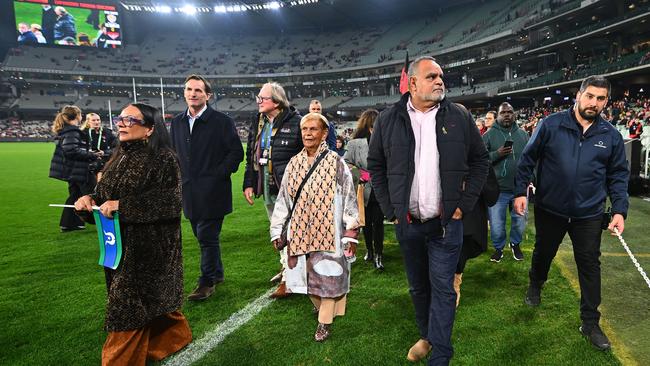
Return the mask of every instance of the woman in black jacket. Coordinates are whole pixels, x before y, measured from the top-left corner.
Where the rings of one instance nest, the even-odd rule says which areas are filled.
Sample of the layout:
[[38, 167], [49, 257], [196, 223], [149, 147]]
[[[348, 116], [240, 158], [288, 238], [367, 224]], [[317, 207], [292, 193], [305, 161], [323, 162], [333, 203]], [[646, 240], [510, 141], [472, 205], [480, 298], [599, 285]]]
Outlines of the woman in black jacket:
[[113, 150], [117, 144], [117, 140], [111, 129], [102, 127], [100, 116], [96, 113], [87, 113], [84, 124], [80, 128], [88, 142], [89, 149], [94, 152], [99, 152], [100, 150], [103, 154], [102, 158], [90, 164], [89, 168], [90, 172], [96, 176], [97, 180], [101, 179], [101, 172], [105, 164], [111, 156]]
[[[78, 107], [69, 105], [63, 107], [56, 117], [52, 129], [55, 134], [56, 147], [51, 163], [49, 177], [57, 179], [67, 181], [69, 194], [66, 204], [73, 205], [82, 195], [92, 192], [96, 182], [94, 177], [89, 171], [89, 163], [98, 160], [102, 156], [102, 152], [94, 153], [88, 150], [87, 141], [78, 126], [82, 118], [81, 111]], [[83, 221], [75, 214], [73, 208], [64, 208], [60, 220], [60, 227], [62, 232], [85, 229]]]

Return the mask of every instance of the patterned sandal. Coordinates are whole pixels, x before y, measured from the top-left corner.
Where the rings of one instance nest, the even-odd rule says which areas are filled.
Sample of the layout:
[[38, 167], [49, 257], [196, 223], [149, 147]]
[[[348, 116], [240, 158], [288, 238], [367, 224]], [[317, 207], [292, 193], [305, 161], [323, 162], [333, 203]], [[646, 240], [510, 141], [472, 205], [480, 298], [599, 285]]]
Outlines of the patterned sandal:
[[321, 323], [319, 323], [316, 330], [314, 337], [317, 342], [322, 342], [326, 340], [330, 335], [330, 325]]

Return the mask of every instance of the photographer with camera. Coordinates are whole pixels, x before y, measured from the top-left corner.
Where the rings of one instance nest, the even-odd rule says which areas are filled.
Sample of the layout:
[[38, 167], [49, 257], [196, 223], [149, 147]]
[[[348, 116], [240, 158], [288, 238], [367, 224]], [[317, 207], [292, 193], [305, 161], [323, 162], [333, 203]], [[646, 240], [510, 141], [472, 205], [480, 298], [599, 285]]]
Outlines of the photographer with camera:
[[84, 123], [80, 128], [88, 140], [88, 144], [90, 151], [97, 153], [101, 158], [89, 164], [89, 171], [94, 175], [95, 175], [98, 181], [101, 179], [101, 171], [106, 163], [109, 159], [117, 143], [117, 139], [111, 130], [102, 127], [100, 116], [95, 113], [88, 113]]
[[[622, 136], [609, 122], [600, 117], [611, 93], [610, 81], [601, 76], [590, 76], [583, 81], [577, 94], [574, 106], [567, 110], [549, 115], [538, 126], [521, 156], [516, 175], [514, 209], [520, 215], [524, 214], [527, 206], [526, 194], [534, 169], [537, 168], [537, 184], [535, 208], [535, 221], [536, 235], [529, 276], [529, 285], [524, 302], [530, 306], [538, 306], [541, 302], [541, 290], [548, 277], [549, 268], [566, 233], [570, 236], [578, 272], [581, 296], [580, 303], [581, 333], [589, 339], [593, 346], [601, 350], [609, 350], [611, 345], [599, 326], [601, 294], [600, 252], [601, 228], [622, 233], [629, 204], [627, 191], [629, 175]], [[605, 213], [604, 208], [607, 196], [611, 199], [613, 217]]]

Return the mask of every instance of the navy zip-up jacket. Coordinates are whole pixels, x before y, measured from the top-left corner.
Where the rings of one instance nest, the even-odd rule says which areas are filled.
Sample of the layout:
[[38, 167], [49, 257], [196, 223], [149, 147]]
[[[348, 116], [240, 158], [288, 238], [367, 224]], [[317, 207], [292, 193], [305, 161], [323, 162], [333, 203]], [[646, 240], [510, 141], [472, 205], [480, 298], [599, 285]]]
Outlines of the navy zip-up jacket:
[[525, 148], [518, 164], [515, 187], [515, 196], [525, 196], [534, 170], [537, 165], [537, 186], [535, 204], [546, 211], [568, 219], [581, 219], [592, 218], [602, 214], [606, 197], [609, 196], [612, 203], [612, 213], [626, 217], [628, 209], [628, 196], [627, 192], [629, 175], [622, 136], [611, 124], [599, 116], [583, 135], [572, 108], [551, 115], [541, 121]]

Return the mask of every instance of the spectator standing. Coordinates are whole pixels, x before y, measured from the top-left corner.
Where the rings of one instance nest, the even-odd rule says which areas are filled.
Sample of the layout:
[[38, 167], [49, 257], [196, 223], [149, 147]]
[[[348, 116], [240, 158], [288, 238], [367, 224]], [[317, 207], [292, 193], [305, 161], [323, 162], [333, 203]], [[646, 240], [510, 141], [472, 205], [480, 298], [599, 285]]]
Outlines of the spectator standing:
[[[337, 138], [336, 132], [336, 128], [333, 121], [329, 121], [328, 132], [326, 142], [330, 150], [334, 151], [338, 151], [338, 148], [336, 140]], [[316, 113], [323, 114], [321, 102], [317, 99], [313, 99], [310, 103], [309, 108], [309, 113]], [[338, 155], [342, 156], [341, 154]]]
[[[101, 152], [94, 153], [89, 150], [87, 141], [79, 128], [79, 124], [82, 117], [80, 108], [66, 104], [57, 115], [53, 124], [52, 131], [55, 135], [56, 146], [51, 163], [49, 177], [68, 182], [68, 190], [69, 196], [66, 201], [65, 205], [72, 205], [82, 196], [89, 193], [94, 189], [95, 181], [94, 177], [89, 170], [89, 164], [98, 160], [102, 156]], [[84, 223], [74, 212], [73, 208], [64, 208], [60, 220], [60, 231], [65, 232], [85, 229]]]
[[528, 134], [516, 125], [513, 107], [509, 103], [505, 102], [499, 105], [497, 121], [493, 126], [483, 137], [490, 159], [491, 164], [498, 180], [500, 193], [497, 201], [489, 210], [489, 218], [492, 243], [495, 249], [490, 261], [499, 263], [503, 256], [503, 252], [506, 242], [506, 215], [510, 209], [510, 218], [509, 245], [515, 260], [520, 261], [524, 258], [520, 247], [527, 220], [527, 211], [523, 215], [515, 213], [513, 209], [514, 193], [514, 179], [519, 159], [528, 140]]
[[353, 138], [348, 144], [348, 149], [344, 155], [345, 161], [359, 169], [359, 184], [363, 186], [365, 224], [363, 228], [363, 232], [367, 251], [364, 260], [373, 263], [376, 269], [383, 270], [384, 224], [383, 225], [384, 216], [378, 201], [373, 190], [367, 163], [369, 142], [372, 134], [374, 124], [380, 113], [374, 109], [368, 109], [360, 115]]
[[497, 112], [495, 111], [488, 111], [485, 116], [484, 121], [485, 126], [488, 131], [494, 124], [496, 120], [497, 116]]

